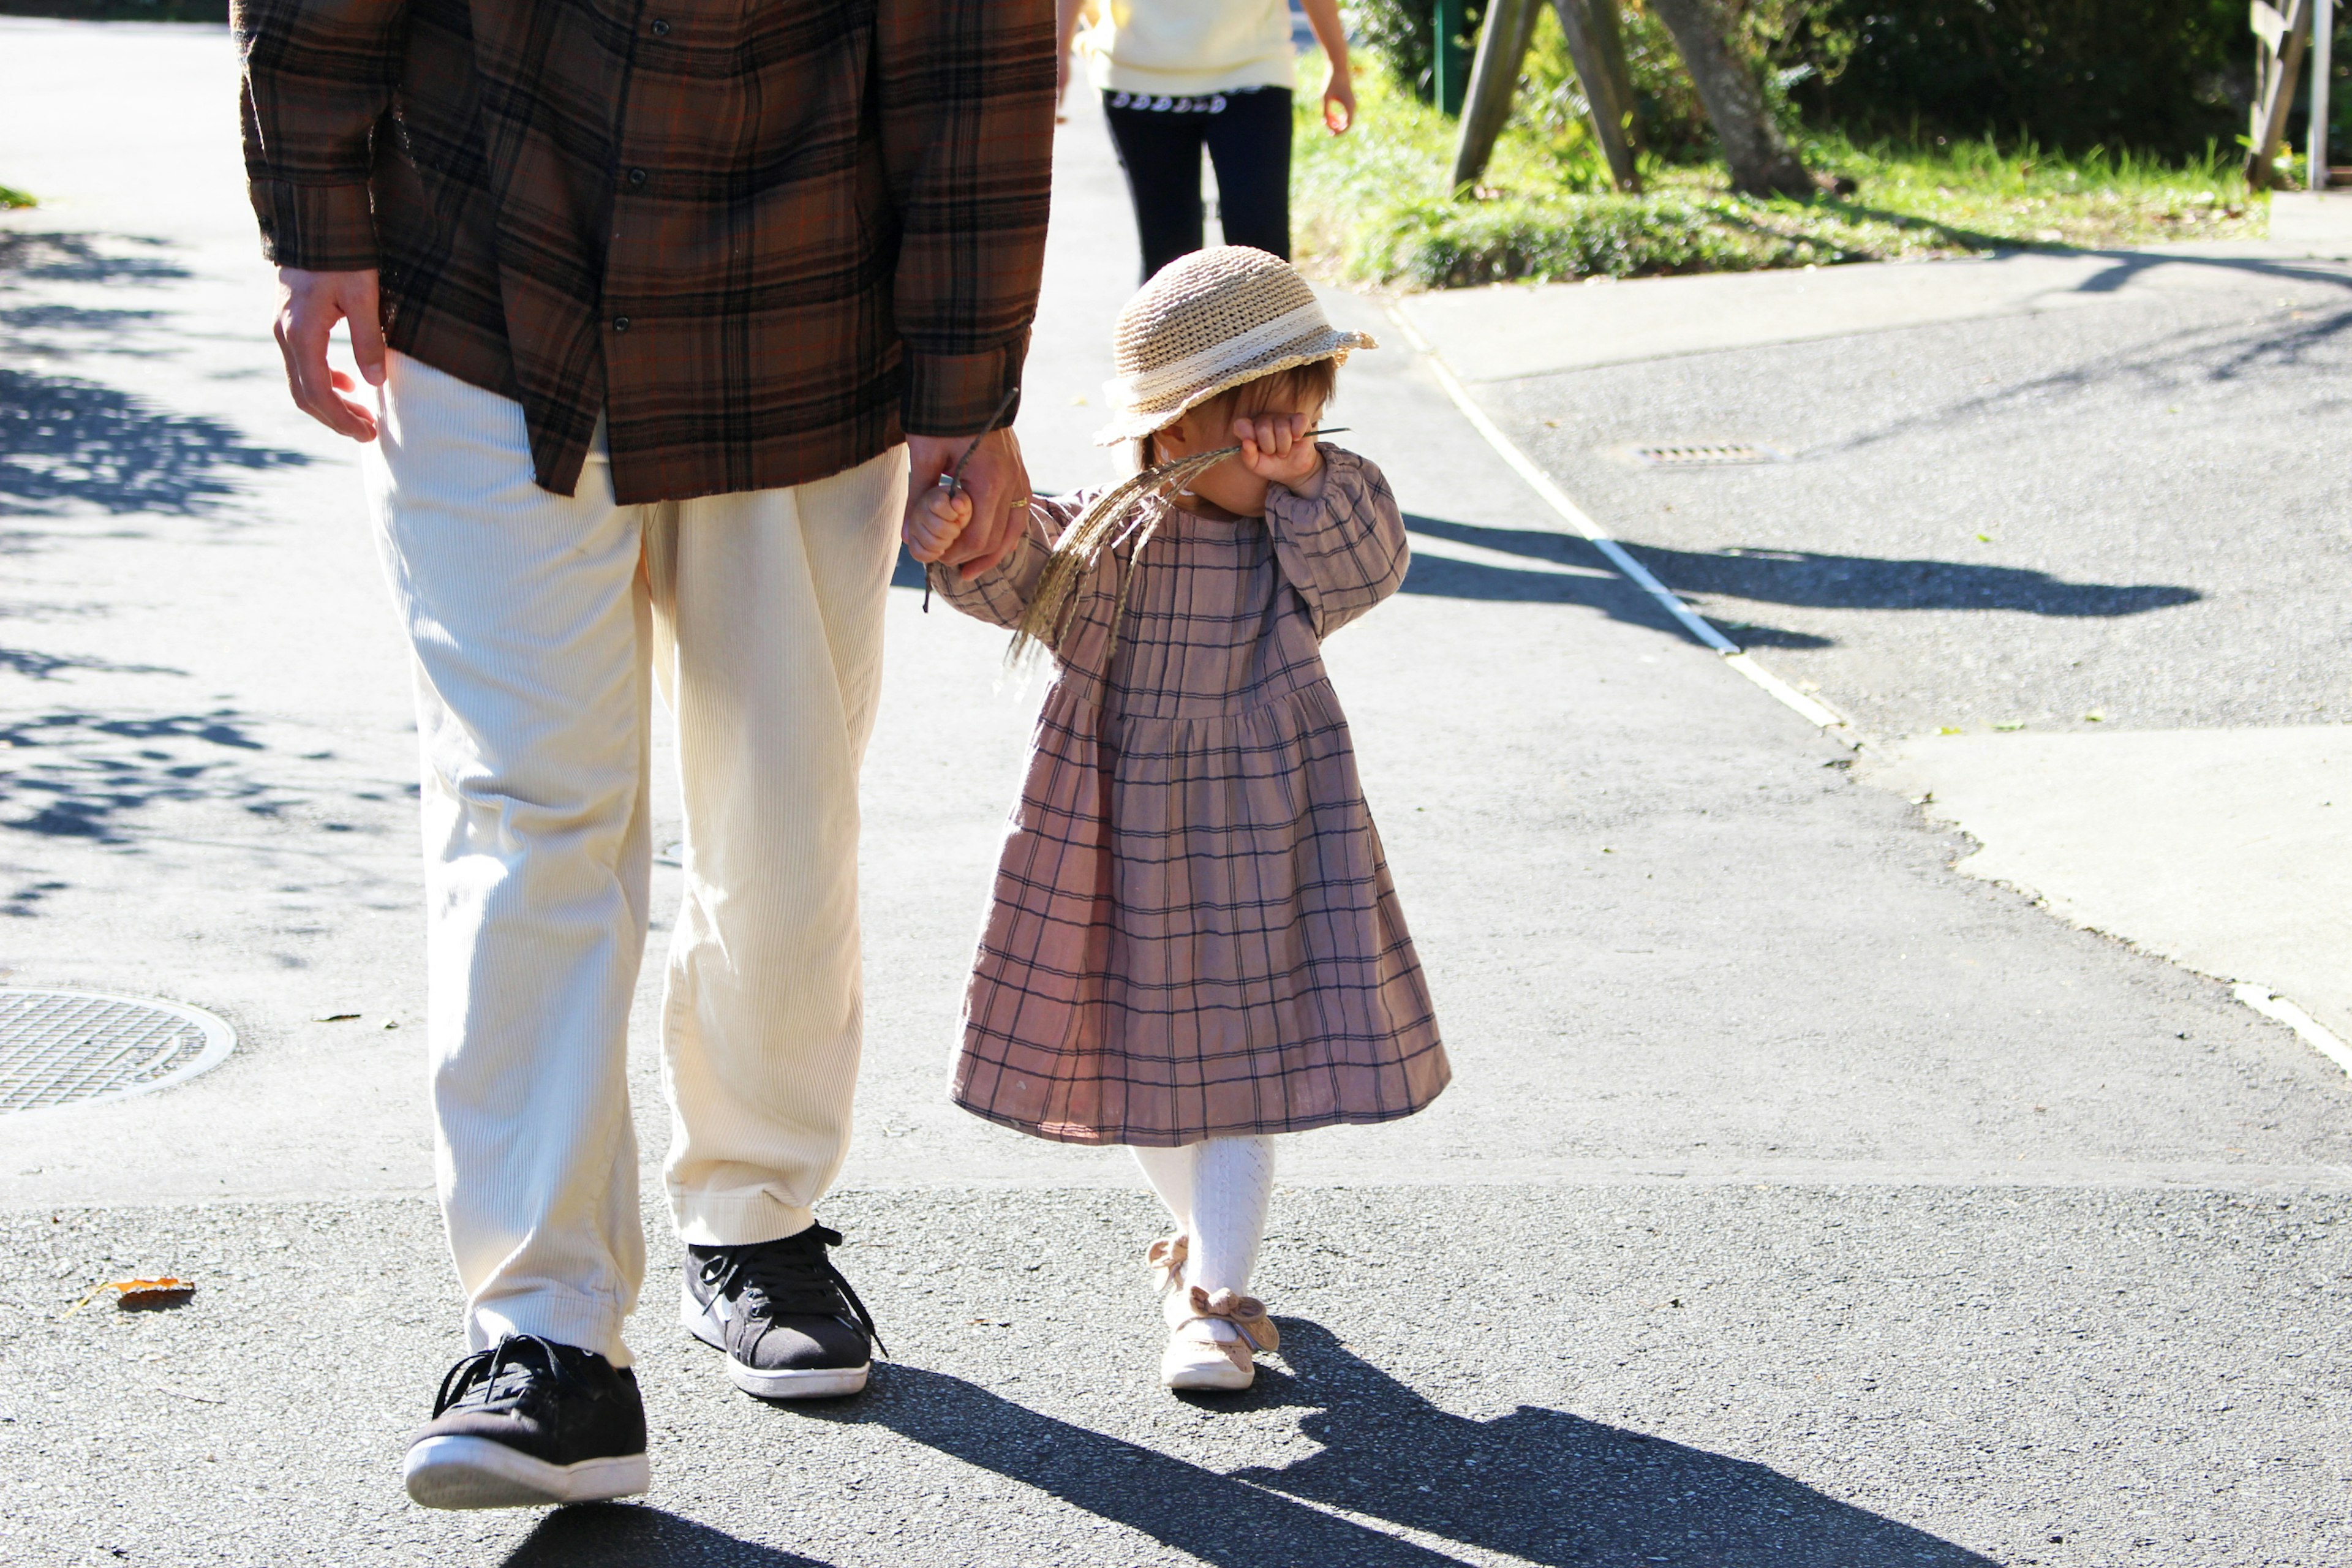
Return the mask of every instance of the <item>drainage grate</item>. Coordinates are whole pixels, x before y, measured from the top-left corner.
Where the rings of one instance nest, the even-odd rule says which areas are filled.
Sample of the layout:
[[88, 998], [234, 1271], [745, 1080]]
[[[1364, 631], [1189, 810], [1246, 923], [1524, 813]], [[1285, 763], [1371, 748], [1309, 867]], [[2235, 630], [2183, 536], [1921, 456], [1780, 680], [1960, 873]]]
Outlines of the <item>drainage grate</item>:
[[131, 1096], [173, 1086], [219, 1064], [233, 1049], [234, 1033], [219, 1017], [176, 1004], [83, 992], [0, 988], [0, 1114]]
[[1763, 464], [1788, 460], [1786, 454], [1769, 447], [1752, 445], [1689, 445], [1633, 447], [1634, 456], [1646, 467], [1686, 468]]

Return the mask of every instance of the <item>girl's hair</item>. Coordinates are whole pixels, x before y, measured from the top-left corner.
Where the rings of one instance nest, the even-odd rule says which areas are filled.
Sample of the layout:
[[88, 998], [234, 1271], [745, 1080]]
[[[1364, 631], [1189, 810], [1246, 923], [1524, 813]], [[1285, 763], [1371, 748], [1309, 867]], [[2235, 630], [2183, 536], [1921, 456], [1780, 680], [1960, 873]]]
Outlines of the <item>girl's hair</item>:
[[[1209, 433], [1221, 437], [1234, 418], [1255, 415], [1278, 403], [1288, 402], [1293, 408], [1328, 404], [1335, 392], [1338, 361], [1326, 358], [1276, 371], [1227, 389], [1197, 405], [1189, 413], [1201, 416]], [[1155, 433], [1136, 438], [1136, 458], [1139, 470], [1150, 468], [1158, 460]]]

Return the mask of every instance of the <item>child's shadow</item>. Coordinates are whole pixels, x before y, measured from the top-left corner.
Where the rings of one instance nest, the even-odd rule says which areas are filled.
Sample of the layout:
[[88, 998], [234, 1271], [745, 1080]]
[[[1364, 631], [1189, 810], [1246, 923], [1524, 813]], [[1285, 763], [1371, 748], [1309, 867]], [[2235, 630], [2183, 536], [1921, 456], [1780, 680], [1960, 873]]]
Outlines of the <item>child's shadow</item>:
[[1242, 1469], [1234, 1478], [1286, 1495], [1543, 1563], [1658, 1563], [1853, 1568], [1877, 1563], [1990, 1564], [1983, 1556], [1815, 1490], [1769, 1468], [1535, 1405], [1484, 1421], [1451, 1415], [1347, 1349], [1317, 1324], [1285, 1318], [1283, 1353], [1297, 1373], [1289, 1382], [1296, 1402], [1321, 1407], [1302, 1419], [1300, 1429], [1324, 1449], [1286, 1466]]
[[1250, 1394], [1200, 1401], [1207, 1408], [1311, 1407], [1300, 1426], [1323, 1450], [1284, 1467], [1246, 1468], [1229, 1476], [1033, 1412], [961, 1380], [898, 1364], [889, 1368], [887, 1391], [856, 1412], [912, 1439], [1038, 1489], [1222, 1568], [1417, 1568], [1456, 1560], [1328, 1511], [1334, 1510], [1544, 1564], [1704, 1563], [1714, 1568], [1868, 1568], [1874, 1563], [1984, 1565], [1990, 1560], [1909, 1527], [1829, 1497], [1767, 1468], [1536, 1406], [1485, 1422], [1452, 1415], [1357, 1356], [1313, 1322], [1282, 1319], [1283, 1353], [1295, 1375], [1265, 1365]]

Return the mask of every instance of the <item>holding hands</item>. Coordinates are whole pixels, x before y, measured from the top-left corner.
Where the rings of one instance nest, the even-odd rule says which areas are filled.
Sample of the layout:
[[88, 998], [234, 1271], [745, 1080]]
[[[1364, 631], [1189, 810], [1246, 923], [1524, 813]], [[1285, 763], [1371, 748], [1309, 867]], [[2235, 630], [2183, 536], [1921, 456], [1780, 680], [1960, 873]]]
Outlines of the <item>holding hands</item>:
[[905, 517], [904, 540], [910, 555], [919, 563], [928, 565], [946, 557], [971, 522], [974, 510], [970, 493], [940, 484], [912, 499]]
[[1025, 523], [1032, 493], [1018, 440], [1010, 429], [992, 428], [977, 437], [908, 437], [909, 488], [901, 534], [913, 559], [926, 565], [942, 562], [959, 568], [966, 579], [988, 570], [1011, 552]]

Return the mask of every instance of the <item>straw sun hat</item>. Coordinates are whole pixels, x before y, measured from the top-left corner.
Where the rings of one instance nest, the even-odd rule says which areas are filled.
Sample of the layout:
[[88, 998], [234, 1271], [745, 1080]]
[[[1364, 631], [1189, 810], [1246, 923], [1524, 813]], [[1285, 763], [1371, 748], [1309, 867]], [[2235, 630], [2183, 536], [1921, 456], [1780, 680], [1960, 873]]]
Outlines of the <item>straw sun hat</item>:
[[1163, 268], [1120, 311], [1114, 327], [1116, 377], [1104, 384], [1113, 419], [1095, 435], [1097, 444], [1108, 446], [1163, 429], [1191, 409], [1224, 391], [1275, 372], [1326, 359], [1344, 362], [1349, 351], [1378, 346], [1367, 333], [1334, 331], [1307, 284], [1288, 263], [1254, 247], [1226, 246], [1192, 253]]

